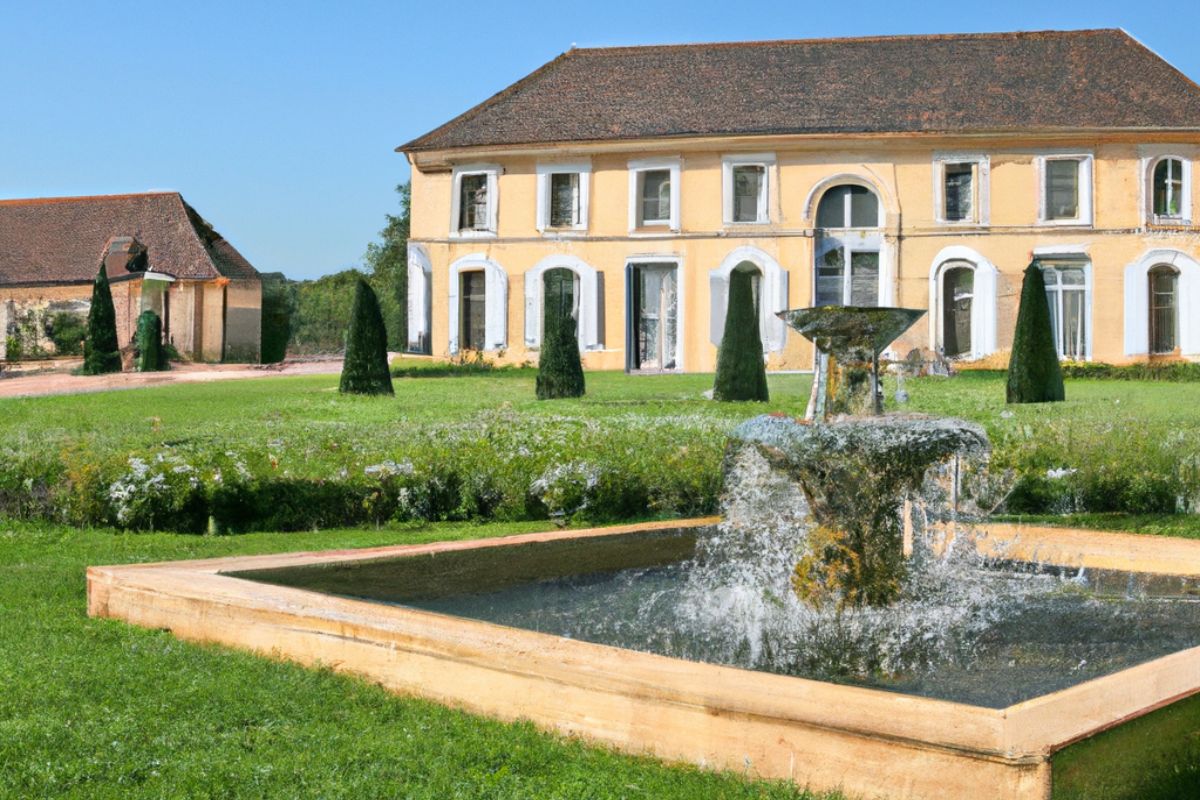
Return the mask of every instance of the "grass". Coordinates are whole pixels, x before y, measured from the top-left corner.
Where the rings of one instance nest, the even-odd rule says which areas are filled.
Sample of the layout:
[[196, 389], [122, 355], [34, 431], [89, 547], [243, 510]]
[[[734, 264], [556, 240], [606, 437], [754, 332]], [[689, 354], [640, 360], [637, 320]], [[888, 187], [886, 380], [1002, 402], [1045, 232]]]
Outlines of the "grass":
[[0, 532], [0, 724], [0, 798], [296, 798], [576, 798], [761, 798], [797, 800], [813, 797], [790, 784], [751, 782], [739, 776], [668, 766], [540, 732], [529, 724], [503, 724], [418, 700], [398, 697], [362, 680], [217, 647], [184, 643], [166, 633], [85, 617], [84, 569], [88, 565], [273, 552], [295, 549], [342, 548], [497, 535], [534, 530], [546, 524], [444, 525], [417, 530], [344, 530], [313, 533], [202, 537], [167, 534], [134, 534], [22, 524]]
[[[541, 733], [528, 724], [502, 724], [413, 699], [399, 698], [361, 680], [214, 647], [182, 643], [168, 634], [85, 617], [84, 570], [87, 565], [471, 538], [545, 528], [545, 521], [485, 525], [457, 524], [221, 537], [127, 533], [26, 523], [8, 524], [0, 537], [0, 797], [155, 798], [161, 797], [652, 798], [809, 798], [795, 787], [669, 766]], [[10, 445], [50, 451], [81, 446], [117, 450], [201, 442], [256, 445], [295, 430], [337, 441], [394, 436], [405, 427], [463, 421], [500, 406], [521, 415], [602, 419], [701, 417], [726, 426], [763, 411], [802, 414], [810, 382], [806, 375], [771, 376], [771, 404], [718, 404], [701, 398], [713, 380], [707, 374], [642, 377], [590, 372], [583, 400], [535, 401], [532, 372], [515, 370], [451, 379], [399, 378], [395, 398], [338, 396], [335, 377], [323, 376], [170, 386], [100, 394], [1, 401], [0, 433]], [[1073, 458], [1196, 452], [1200, 428], [1194, 389], [1184, 384], [1068, 380], [1066, 404], [1006, 408], [1002, 376], [967, 373], [953, 380], [909, 380], [910, 410], [966, 417], [985, 425], [996, 444], [999, 469], [1020, 463], [1060, 467]], [[1181, 515], [1088, 515], [1057, 519], [1071, 524], [1200, 538], [1198, 518]]]

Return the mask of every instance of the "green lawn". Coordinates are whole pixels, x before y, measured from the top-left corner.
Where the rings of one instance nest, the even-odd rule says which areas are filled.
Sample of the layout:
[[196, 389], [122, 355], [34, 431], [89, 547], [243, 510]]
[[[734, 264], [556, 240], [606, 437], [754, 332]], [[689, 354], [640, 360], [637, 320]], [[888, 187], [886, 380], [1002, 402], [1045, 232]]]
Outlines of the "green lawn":
[[[217, 648], [180, 643], [168, 634], [85, 618], [84, 568], [88, 565], [309, 549], [339, 548], [503, 534], [545, 528], [547, 521], [482, 525], [462, 523], [220, 537], [85, 529], [26, 522], [8, 523], [0, 534], [0, 797], [107, 797], [710, 798], [806, 798], [794, 787], [669, 767], [540, 733], [528, 725], [505, 725], [414, 700], [398, 698], [362, 681]], [[632, 377], [610, 373], [588, 374], [589, 395], [581, 401], [536, 402], [529, 372], [482, 377], [396, 380], [396, 398], [339, 397], [334, 376], [184, 385], [101, 394], [0, 401], [0, 430], [6, 443], [0, 471], [43, 455], [74, 454], [84, 471], [93, 457], [125, 458], [128, 452], [200, 449], [255, 451], [286, 458], [290, 442], [297, 466], [359, 465], [406, 444], [415, 431], [460, 423], [484, 438], [497, 438], [525, 418], [547, 426], [538, 441], [570, 453], [573, 440], [553, 440], [572, 426], [600, 425], [590, 447], [626, 433], [652, 453], [683, 454], [679, 463], [718, 474], [722, 433], [742, 419], [767, 410], [800, 414], [807, 397], [807, 376], [773, 376], [768, 406], [720, 404], [702, 399], [711, 375]], [[1081, 380], [1067, 383], [1067, 404], [1006, 408], [1001, 377], [981, 374], [908, 382], [911, 410], [967, 417], [986, 425], [996, 444], [997, 469], [1069, 467], [1098, 470], [1132, 461], [1138, 470], [1175, 469], [1200, 452], [1200, 413], [1195, 385]], [[1090, 515], [1065, 521], [1158, 534], [1200, 536], [1195, 515]], [[22, 495], [21, 473], [11, 470], [0, 489], [10, 502]]]
[[396, 697], [364, 681], [220, 648], [183, 643], [166, 633], [85, 617], [84, 569], [88, 565], [335, 547], [340, 548], [507, 534], [546, 526], [544, 524], [437, 526], [417, 531], [340, 530], [315, 533], [203, 537], [174, 534], [135, 534], [26, 525], [8, 526], [0, 535], [0, 797], [9, 798], [355, 798], [521, 798], [810, 798], [790, 785], [757, 783], [627, 756], [539, 732], [529, 724], [503, 724], [416, 700]]

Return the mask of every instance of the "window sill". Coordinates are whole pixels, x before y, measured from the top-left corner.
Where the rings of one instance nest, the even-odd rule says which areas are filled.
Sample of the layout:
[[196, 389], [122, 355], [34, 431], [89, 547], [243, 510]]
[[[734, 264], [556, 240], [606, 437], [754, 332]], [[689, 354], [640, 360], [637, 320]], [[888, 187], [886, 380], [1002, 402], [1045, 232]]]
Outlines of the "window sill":
[[629, 235], [633, 237], [643, 237], [672, 236], [677, 235], [680, 231], [667, 225], [651, 225], [637, 228], [630, 231]]
[[936, 225], [947, 228], [962, 229], [985, 229], [989, 227], [989, 222], [977, 220], [947, 220], [939, 218], [935, 220]]
[[566, 238], [577, 238], [586, 236], [588, 232], [586, 227], [569, 227], [555, 228], [548, 227], [541, 229], [542, 236], [549, 239]]
[[1092, 220], [1082, 219], [1075, 219], [1053, 220], [1039, 219], [1036, 224], [1040, 227], [1061, 228], [1067, 227], [1084, 228], [1091, 228], [1095, 225]]

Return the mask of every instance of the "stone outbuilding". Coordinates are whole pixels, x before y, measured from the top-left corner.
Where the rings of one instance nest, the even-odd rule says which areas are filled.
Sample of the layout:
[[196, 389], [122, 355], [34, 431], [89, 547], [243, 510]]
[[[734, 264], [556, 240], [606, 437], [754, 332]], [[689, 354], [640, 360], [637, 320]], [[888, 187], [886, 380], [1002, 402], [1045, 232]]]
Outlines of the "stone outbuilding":
[[123, 349], [131, 341], [140, 311], [151, 308], [161, 315], [165, 338], [183, 356], [203, 361], [257, 362], [260, 357], [262, 280], [253, 266], [176, 192], [82, 197], [0, 200], [0, 328], [6, 335], [5, 353], [18, 345], [24, 353], [56, 353], [54, 329], [69, 314], [85, 316], [90, 306], [93, 281], [102, 264], [110, 281], [117, 320], [118, 340]]

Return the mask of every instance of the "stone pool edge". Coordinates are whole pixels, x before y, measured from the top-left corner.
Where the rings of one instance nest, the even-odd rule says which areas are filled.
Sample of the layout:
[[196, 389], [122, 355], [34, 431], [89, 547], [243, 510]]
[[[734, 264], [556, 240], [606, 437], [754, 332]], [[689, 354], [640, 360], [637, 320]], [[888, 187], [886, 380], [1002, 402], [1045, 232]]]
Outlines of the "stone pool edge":
[[[362, 675], [391, 689], [504, 719], [530, 719], [543, 727], [600, 741], [630, 752], [795, 781], [815, 789], [841, 789], [851, 795], [921, 798], [975, 796], [983, 786], [999, 798], [1049, 798], [1051, 755], [1064, 746], [1200, 691], [1200, 648], [1180, 652], [1001, 710], [686, 661], [432, 613], [247, 581], [219, 572], [416, 555], [601, 535], [606, 536], [712, 525], [717, 519], [704, 519], [532, 534], [480, 540], [88, 568], [88, 614], [171, 631], [180, 638], [227, 645]], [[1200, 575], [1200, 542], [1064, 529], [992, 525], [986, 542], [1022, 539], [1005, 553], [1067, 566], [1172, 565], [1176, 574]]]

